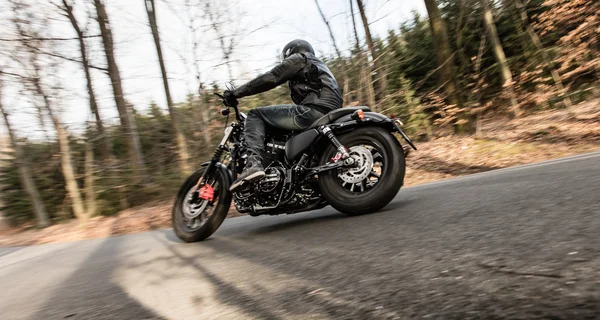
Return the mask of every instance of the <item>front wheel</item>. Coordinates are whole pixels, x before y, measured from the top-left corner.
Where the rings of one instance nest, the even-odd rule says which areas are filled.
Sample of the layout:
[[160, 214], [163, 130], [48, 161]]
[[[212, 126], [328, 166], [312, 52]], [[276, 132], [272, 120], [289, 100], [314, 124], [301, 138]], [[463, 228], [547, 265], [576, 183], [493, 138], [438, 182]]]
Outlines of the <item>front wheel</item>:
[[172, 224], [174, 231], [179, 238], [186, 242], [195, 242], [204, 240], [214, 233], [222, 223], [228, 214], [232, 199], [231, 192], [229, 192], [230, 183], [225, 174], [222, 170], [217, 169], [211, 178], [207, 182], [214, 191], [212, 201], [200, 199], [195, 188], [205, 169], [201, 169], [192, 174], [183, 184], [178, 193], [172, 211]]
[[[389, 132], [379, 127], [363, 127], [340, 136], [339, 140], [349, 151], [350, 155], [355, 161], [355, 166], [348, 168], [344, 167], [322, 173], [319, 177], [319, 186], [324, 197], [330, 205], [339, 211], [351, 215], [356, 215], [369, 213], [377, 211], [386, 206], [396, 195], [403, 184], [405, 173], [405, 158], [401, 146], [395, 137]], [[337, 151], [333, 146], [329, 146], [322, 155], [320, 165], [324, 165], [334, 157]]]

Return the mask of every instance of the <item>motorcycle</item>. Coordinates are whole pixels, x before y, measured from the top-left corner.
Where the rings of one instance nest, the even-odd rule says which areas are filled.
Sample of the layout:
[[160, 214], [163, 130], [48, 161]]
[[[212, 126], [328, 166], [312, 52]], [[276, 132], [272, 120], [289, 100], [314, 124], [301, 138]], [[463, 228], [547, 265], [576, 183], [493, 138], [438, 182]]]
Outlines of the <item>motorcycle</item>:
[[212, 235], [219, 227], [227, 216], [233, 200], [236, 211], [254, 216], [289, 214], [319, 209], [329, 205], [341, 212], [351, 216], [375, 212], [386, 206], [397, 194], [404, 182], [405, 170], [405, 158], [409, 149], [403, 148], [393, 133], [398, 133], [413, 150], [417, 149], [401, 128], [402, 123], [379, 113], [372, 112], [368, 107], [347, 107], [334, 110], [315, 121], [311, 126], [300, 132], [289, 132], [267, 128], [263, 158], [266, 176], [261, 180], [233, 193], [229, 190], [232, 183], [242, 171], [246, 162], [243, 134], [246, 115], [239, 110], [237, 101], [227, 101], [222, 95], [216, 94], [224, 104], [221, 114], [228, 119], [232, 109], [235, 114], [235, 121], [226, 126], [223, 137], [209, 162], [205, 163], [185, 181], [178, 192], [172, 211], [172, 225], [177, 237], [186, 242], [202, 241]]

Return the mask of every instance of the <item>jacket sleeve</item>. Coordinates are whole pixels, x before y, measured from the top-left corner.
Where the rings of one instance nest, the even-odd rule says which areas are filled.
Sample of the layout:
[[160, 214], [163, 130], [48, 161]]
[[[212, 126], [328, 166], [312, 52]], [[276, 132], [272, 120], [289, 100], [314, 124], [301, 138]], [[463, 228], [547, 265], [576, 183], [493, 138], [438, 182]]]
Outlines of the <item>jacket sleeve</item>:
[[271, 71], [261, 75], [236, 89], [234, 93], [237, 98], [258, 94], [272, 89], [286, 82], [291, 79], [304, 69], [307, 63], [305, 56], [298, 54], [293, 54], [278, 65], [274, 67]]

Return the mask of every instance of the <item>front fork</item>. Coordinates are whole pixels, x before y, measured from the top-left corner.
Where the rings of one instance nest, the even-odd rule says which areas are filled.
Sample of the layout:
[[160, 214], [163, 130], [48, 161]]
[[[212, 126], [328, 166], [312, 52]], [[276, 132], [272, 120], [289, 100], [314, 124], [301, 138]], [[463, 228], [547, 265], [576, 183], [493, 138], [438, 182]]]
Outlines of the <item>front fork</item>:
[[225, 129], [223, 138], [220, 142], [216, 149], [203, 174], [199, 179], [197, 183], [194, 188], [194, 195], [191, 201], [195, 201], [199, 196], [201, 197], [197, 191], [207, 184], [207, 182], [213, 175], [217, 167], [217, 163], [219, 163], [224, 152], [228, 151], [227, 144], [229, 140], [234, 129], [234, 124], [232, 124]]

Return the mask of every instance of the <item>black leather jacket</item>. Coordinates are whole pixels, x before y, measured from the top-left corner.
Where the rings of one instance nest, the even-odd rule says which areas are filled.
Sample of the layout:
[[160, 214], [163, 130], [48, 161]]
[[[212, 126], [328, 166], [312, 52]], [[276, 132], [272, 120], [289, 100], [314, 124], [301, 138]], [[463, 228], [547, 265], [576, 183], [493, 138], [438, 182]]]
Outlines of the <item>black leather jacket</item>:
[[252, 80], [236, 89], [234, 93], [237, 98], [248, 96], [264, 92], [272, 89], [288, 81], [292, 99], [295, 104], [312, 107], [323, 113], [342, 107], [342, 96], [337, 81], [325, 63], [310, 53], [298, 53], [290, 56], [270, 71]]

